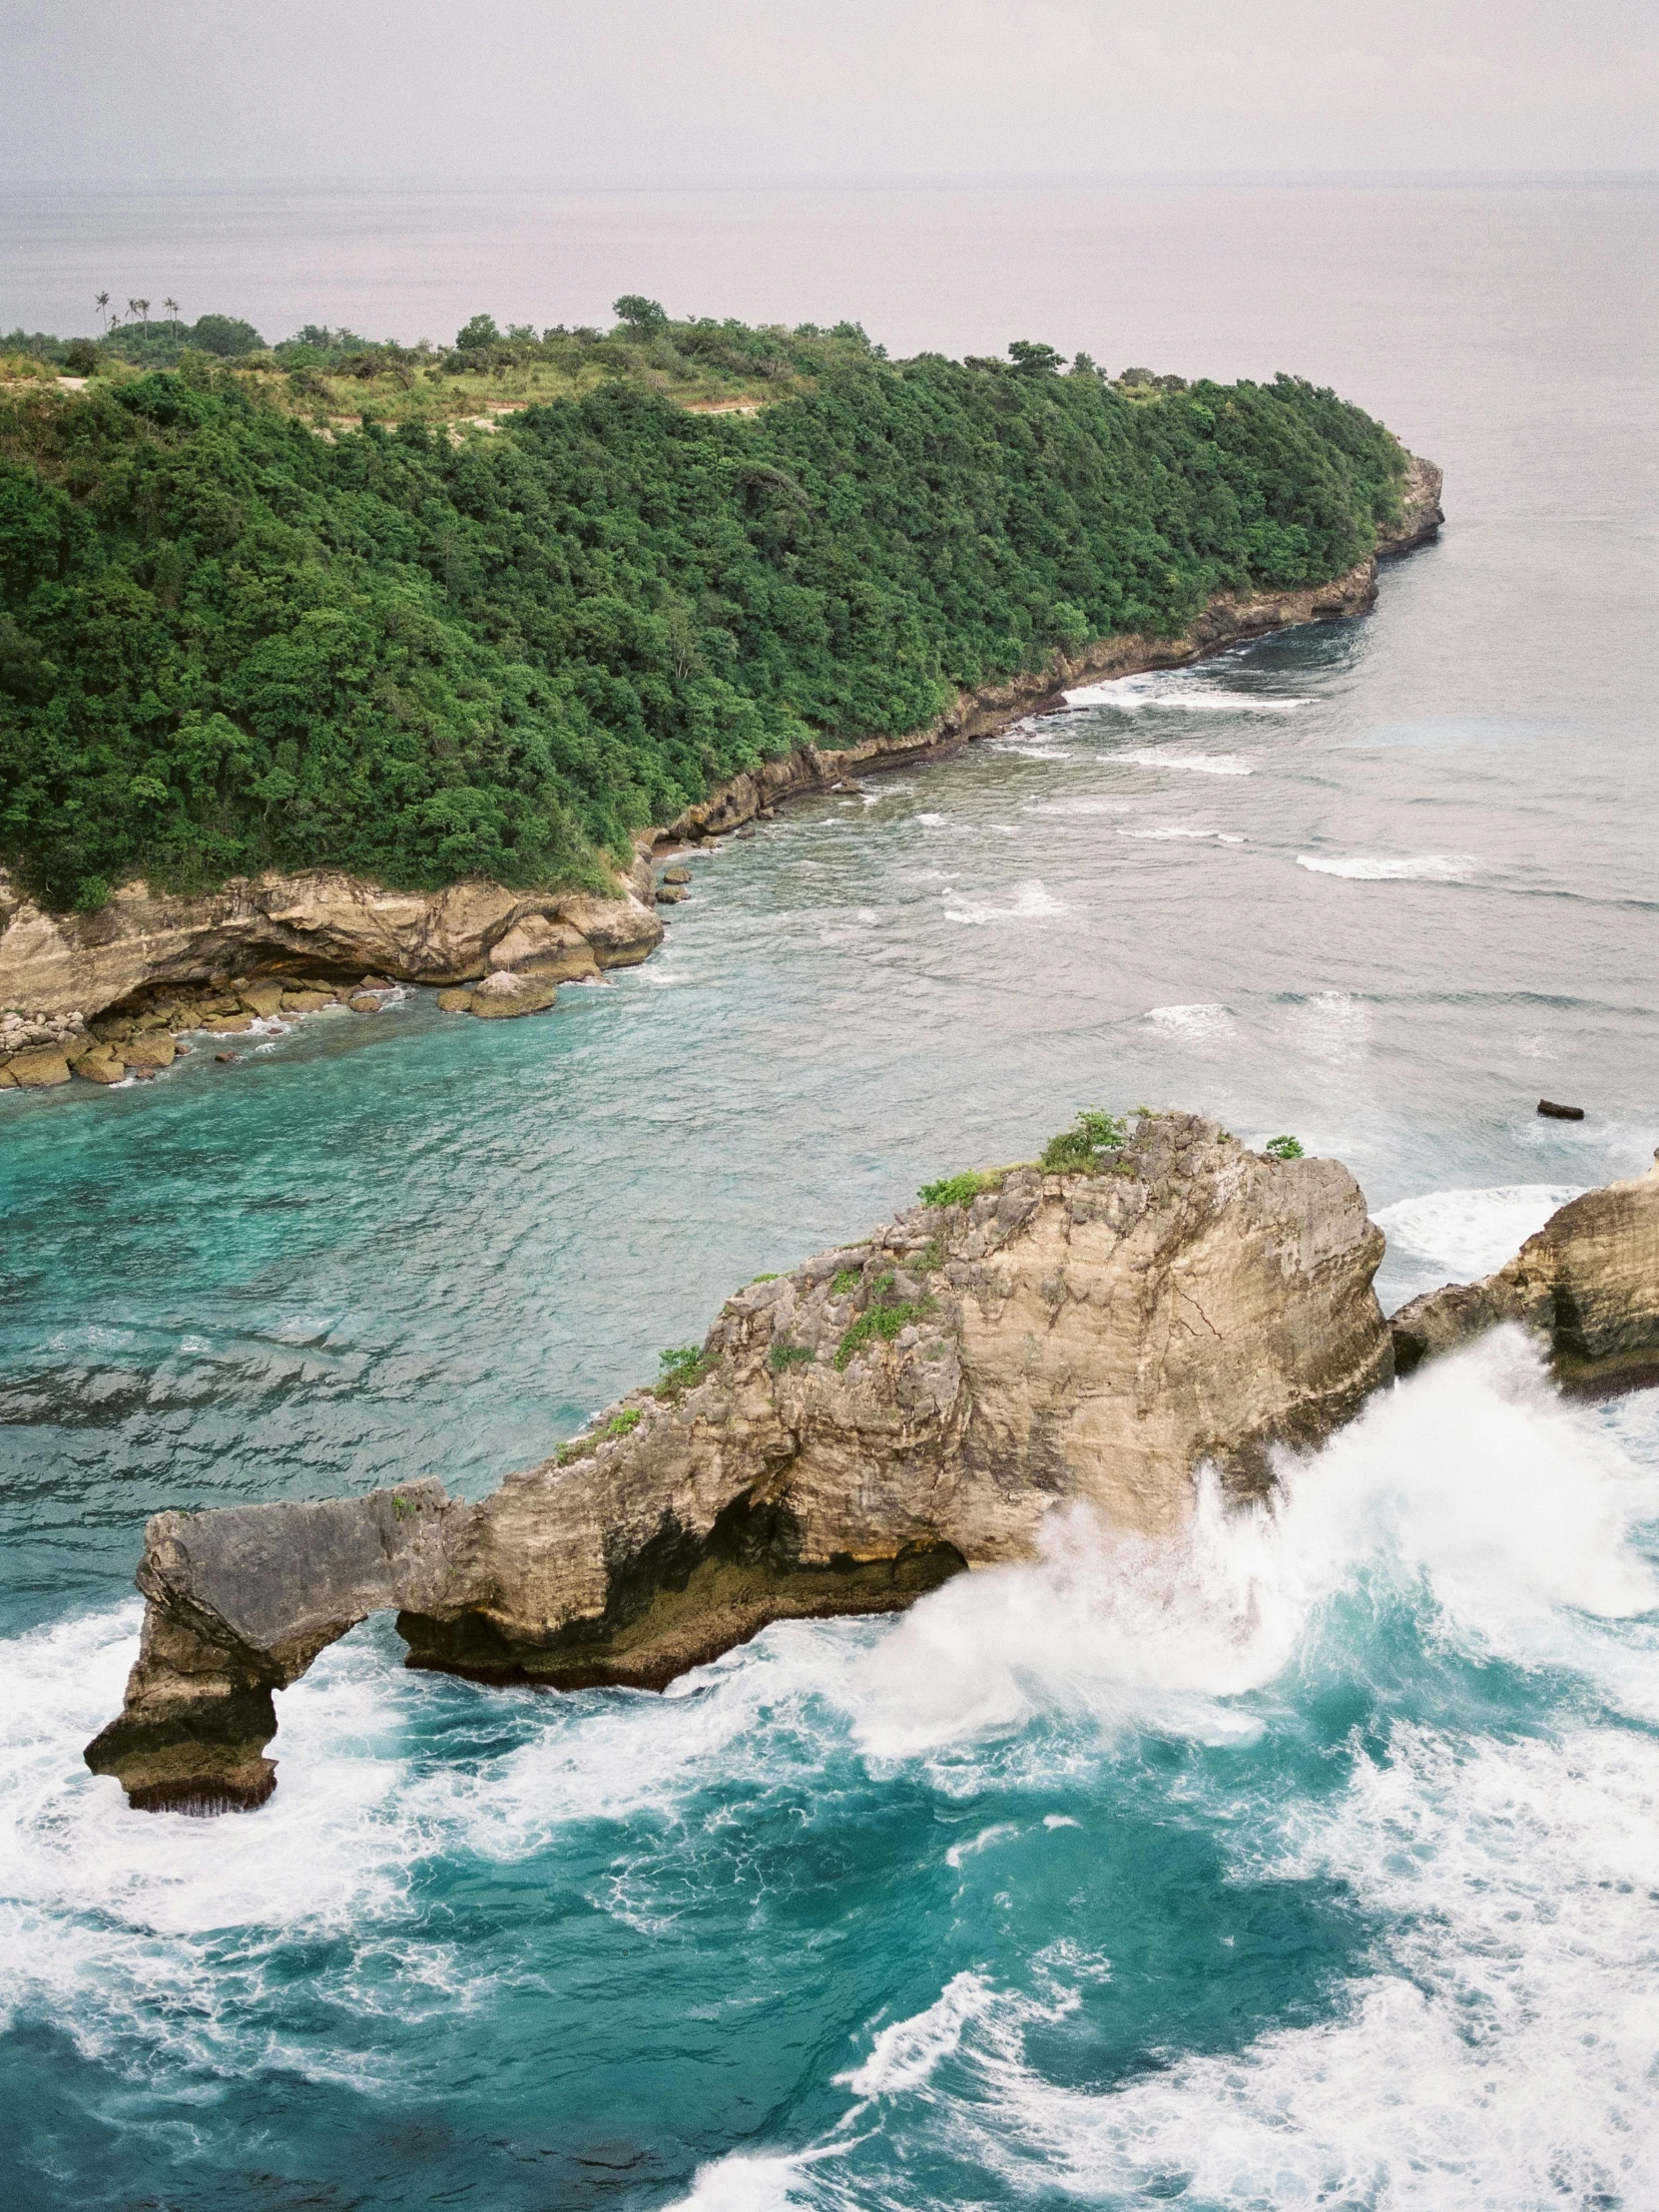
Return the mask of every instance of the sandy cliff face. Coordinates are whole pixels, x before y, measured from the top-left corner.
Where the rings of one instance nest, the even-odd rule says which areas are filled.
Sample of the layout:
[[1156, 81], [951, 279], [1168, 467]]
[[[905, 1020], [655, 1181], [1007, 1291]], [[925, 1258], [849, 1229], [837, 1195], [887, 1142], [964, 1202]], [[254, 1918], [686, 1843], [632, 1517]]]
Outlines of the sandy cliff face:
[[125, 1710], [87, 1753], [97, 1771], [118, 1773], [136, 1804], [248, 1805], [269, 1793], [273, 1690], [296, 1679], [323, 1646], [369, 1611], [396, 1605], [411, 1664], [569, 1689], [605, 1682], [657, 1687], [782, 1617], [895, 1609], [963, 1568], [1031, 1556], [1042, 1520], [1057, 1501], [1087, 1501], [1113, 1524], [1154, 1533], [1181, 1523], [1202, 1461], [1248, 1489], [1264, 1481], [1269, 1446], [1318, 1440], [1392, 1371], [1388, 1332], [1370, 1286], [1383, 1246], [1350, 1174], [1334, 1161], [1269, 1161], [1193, 1115], [1149, 1116], [1104, 1172], [1055, 1176], [1018, 1168], [967, 1206], [913, 1209], [866, 1241], [735, 1294], [714, 1323], [695, 1376], [623, 1401], [574, 1446], [475, 1505], [447, 1499], [434, 1481], [356, 1501], [156, 1516], [138, 1578], [151, 1607]]
[[216, 974], [379, 972], [399, 980], [445, 984], [482, 977], [489, 969], [517, 965], [553, 981], [643, 959], [662, 938], [662, 923], [632, 890], [614, 899], [568, 893], [524, 893], [483, 881], [462, 882], [433, 893], [392, 891], [336, 871], [234, 879], [212, 893], [187, 897], [155, 893], [141, 881], [122, 886], [96, 914], [49, 914], [18, 894], [0, 874], [0, 1004], [35, 1012], [75, 1009], [88, 1018], [156, 986], [204, 981]]
[[[515, 891], [487, 881], [459, 883], [437, 892], [395, 891], [332, 869], [235, 879], [201, 897], [175, 897], [129, 882], [94, 915], [53, 914], [25, 899], [0, 869], [0, 1007], [52, 1018], [73, 1010], [88, 1018], [156, 987], [251, 972], [344, 973], [371, 969], [401, 982], [460, 984], [506, 969], [555, 983], [645, 958], [662, 937], [646, 865], [624, 899]], [[1180, 665], [1228, 644], [1279, 629], [1363, 613], [1377, 597], [1377, 560], [1372, 557], [1329, 584], [1304, 590], [1217, 595], [1180, 638], [1119, 635], [1004, 684], [961, 692], [926, 730], [830, 749], [809, 746], [736, 777], [645, 841], [699, 838], [735, 829], [785, 798], [828, 788], [849, 773], [948, 753], [1057, 700], [1065, 688], [1119, 675]], [[1379, 555], [1398, 555], [1432, 537], [1440, 524], [1440, 470], [1410, 455], [1400, 523], [1379, 529]]]

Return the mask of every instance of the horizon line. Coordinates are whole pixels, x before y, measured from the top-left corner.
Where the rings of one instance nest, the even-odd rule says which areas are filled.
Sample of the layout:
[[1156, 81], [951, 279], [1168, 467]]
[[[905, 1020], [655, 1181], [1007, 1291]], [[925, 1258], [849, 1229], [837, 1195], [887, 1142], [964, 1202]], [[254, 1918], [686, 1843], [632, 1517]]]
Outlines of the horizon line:
[[216, 192], [465, 193], [489, 197], [528, 192], [573, 195], [962, 192], [1122, 189], [1127, 187], [1421, 188], [1580, 185], [1650, 185], [1659, 183], [1659, 167], [1650, 168], [1434, 169], [1147, 169], [1106, 172], [1020, 172], [997, 176], [901, 173], [854, 179], [806, 175], [763, 178], [681, 175], [625, 182], [598, 177], [564, 178], [528, 174], [513, 178], [434, 177], [419, 172], [360, 175], [280, 172], [138, 179], [25, 175], [0, 177], [7, 191], [84, 195]]

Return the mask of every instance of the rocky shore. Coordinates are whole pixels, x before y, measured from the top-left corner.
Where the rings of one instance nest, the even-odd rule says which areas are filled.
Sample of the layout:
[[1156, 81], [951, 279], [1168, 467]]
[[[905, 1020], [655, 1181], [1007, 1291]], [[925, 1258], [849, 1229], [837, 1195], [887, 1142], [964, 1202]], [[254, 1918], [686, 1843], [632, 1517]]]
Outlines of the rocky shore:
[[1500, 1323], [1532, 1332], [1564, 1384], [1614, 1388], [1659, 1375], [1659, 1169], [1572, 1202], [1486, 1283], [1438, 1292], [1385, 1321], [1372, 1286], [1384, 1247], [1356, 1181], [1339, 1162], [1257, 1155], [1202, 1116], [1168, 1112], [1094, 1138], [1061, 1173], [1035, 1165], [957, 1177], [864, 1238], [729, 1297], [701, 1347], [666, 1357], [660, 1380], [611, 1405], [578, 1437], [477, 1504], [450, 1497], [432, 1474], [363, 1498], [156, 1515], [137, 1576], [150, 1605], [123, 1712], [87, 1750], [94, 1771], [119, 1777], [134, 1806], [207, 1812], [258, 1806], [274, 1787], [275, 1694], [367, 1613], [395, 1609], [409, 1664], [503, 1684], [658, 1687], [783, 1618], [898, 1610], [958, 1572], [1032, 1557], [1043, 1522], [1057, 1506], [1087, 1506], [1108, 1529], [1158, 1536], [1181, 1528], [1207, 1465], [1236, 1497], [1270, 1490], [1279, 1454], [1313, 1447], [1398, 1374]]
[[684, 871], [653, 864], [662, 848], [728, 834], [787, 800], [831, 789], [852, 774], [940, 758], [1058, 703], [1064, 690], [1089, 681], [1181, 665], [1266, 632], [1363, 613], [1375, 603], [1379, 559], [1395, 557], [1432, 538], [1441, 524], [1441, 471], [1410, 455], [1399, 524], [1379, 530], [1378, 553], [1327, 585], [1290, 592], [1217, 595], [1180, 638], [1119, 635], [1003, 684], [961, 692], [925, 730], [829, 749], [811, 745], [734, 778], [672, 822], [640, 835], [634, 864], [609, 898], [588, 893], [515, 891], [489, 881], [467, 881], [433, 892], [395, 890], [331, 869], [234, 879], [197, 897], [161, 893], [139, 880], [120, 886], [94, 914], [52, 913], [39, 908], [0, 869], [0, 1009], [14, 1025], [0, 1032], [0, 1087], [34, 1086], [38, 1062], [15, 1072], [15, 1054], [89, 1035], [98, 1017], [143, 1022], [178, 997], [222, 997], [279, 980], [341, 988], [368, 974], [463, 992], [451, 1008], [481, 1015], [530, 1011], [539, 991], [644, 959], [663, 938], [659, 908], [684, 895]]

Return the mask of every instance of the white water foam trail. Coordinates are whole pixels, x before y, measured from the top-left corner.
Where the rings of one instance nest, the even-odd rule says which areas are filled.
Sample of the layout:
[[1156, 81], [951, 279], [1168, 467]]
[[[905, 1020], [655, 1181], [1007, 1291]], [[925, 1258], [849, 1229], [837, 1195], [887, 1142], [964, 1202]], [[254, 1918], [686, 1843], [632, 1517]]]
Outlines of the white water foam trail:
[[1478, 871], [1482, 863], [1472, 854], [1365, 855], [1319, 855], [1298, 853], [1297, 864], [1306, 869], [1347, 879], [1368, 881], [1390, 880], [1462, 881]]
[[1149, 1010], [1144, 1018], [1170, 1035], [1198, 1038], [1212, 1038], [1230, 1035], [1236, 1026], [1226, 1007], [1218, 1003], [1202, 1002], [1161, 1006]]
[[1263, 715], [1290, 715], [1309, 703], [1308, 699], [1227, 690], [1191, 672], [1162, 672], [1122, 678], [1066, 691], [1063, 697], [1068, 708], [1104, 707], [1135, 715], [1150, 709], [1189, 713], [1200, 712]]
[[[1658, 1505], [1651, 1400], [1613, 1420], [1558, 1400], [1519, 1334], [1502, 1332], [1391, 1391], [1289, 1480], [1279, 1510], [1228, 1514], [1212, 1488], [1177, 1543], [1114, 1541], [1075, 1516], [1052, 1531], [1040, 1563], [962, 1578], [923, 1602], [853, 1672], [854, 1724], [873, 1767], [922, 1759], [948, 1788], [949, 1758], [988, 1735], [1012, 1736], [1037, 1711], [1085, 1713], [1104, 1731], [1155, 1730], [1217, 1740], [1259, 1726], [1260, 1692], [1317, 1664], [1344, 1597], [1414, 1599], [1427, 1649], [1569, 1671], [1584, 1687], [1510, 1736], [1395, 1719], [1384, 1750], [1355, 1746], [1349, 1786], [1335, 1798], [1290, 1796], [1266, 1824], [1229, 1823], [1238, 1871], [1255, 1879], [1337, 1882], [1382, 1930], [1373, 1968], [1337, 1990], [1325, 2022], [1264, 2034], [1236, 2054], [1191, 2056], [1107, 2091], [1081, 2091], [1049, 2079], [1027, 2051], [1030, 2032], [1068, 2002], [1066, 1971], [1036, 1959], [1038, 1988], [997, 1987], [985, 1973], [958, 1974], [921, 2013], [882, 2026], [843, 2083], [859, 2102], [804, 2156], [751, 2165], [738, 2201], [764, 2211], [865, 2212], [913, 2200], [903, 2176], [930, 2154], [979, 2169], [974, 2202], [1040, 2197], [1114, 2206], [1173, 2199], [1214, 2212], [1343, 2205], [1381, 2212], [1517, 2212], [1659, 2205], [1659, 2131], [1650, 2123], [1659, 2065], [1659, 1905], [1650, 1844], [1659, 1820], [1659, 1579], [1629, 1538]], [[702, 2170], [688, 2206], [719, 2205], [729, 2160]], [[1614, 1710], [1597, 1726], [1586, 1715], [1597, 1697]], [[1621, 1445], [1643, 1436], [1645, 1465]]]
[[1531, 1184], [1436, 1192], [1382, 1208], [1373, 1217], [1386, 1236], [1390, 1258], [1406, 1258], [1426, 1288], [1447, 1281], [1467, 1282], [1499, 1269], [1562, 1206], [1581, 1194], [1581, 1185]]
[[1064, 914], [1068, 909], [1049, 892], [1040, 880], [1031, 880], [1019, 885], [1011, 902], [1005, 905], [988, 901], [945, 907], [945, 918], [958, 924], [984, 925], [1007, 921], [1048, 918]]
[[1127, 763], [1140, 766], [1225, 777], [1244, 777], [1254, 773], [1253, 766], [1244, 756], [1232, 753], [1209, 755], [1176, 752], [1168, 748], [1148, 749], [1099, 756], [1104, 763]]

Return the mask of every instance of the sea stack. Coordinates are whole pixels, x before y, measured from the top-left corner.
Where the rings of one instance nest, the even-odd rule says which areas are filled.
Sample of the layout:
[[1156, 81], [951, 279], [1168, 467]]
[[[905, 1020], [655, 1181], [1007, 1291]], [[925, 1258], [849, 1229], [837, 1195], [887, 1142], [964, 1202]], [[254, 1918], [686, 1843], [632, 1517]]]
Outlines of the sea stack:
[[943, 1185], [943, 1199], [728, 1299], [700, 1351], [599, 1416], [585, 1435], [476, 1504], [450, 1499], [432, 1478], [355, 1500], [156, 1515], [137, 1578], [150, 1607], [123, 1714], [88, 1748], [89, 1765], [120, 1778], [136, 1806], [211, 1811], [258, 1805], [272, 1789], [273, 1696], [367, 1612], [395, 1607], [410, 1665], [562, 1689], [607, 1684], [657, 1688], [782, 1618], [899, 1609], [960, 1570], [1031, 1557], [1043, 1519], [1058, 1502], [1085, 1501], [1112, 1525], [1152, 1534], [1180, 1527], [1206, 1462], [1239, 1492], [1267, 1484], [1274, 1447], [1314, 1445], [1393, 1372], [1390, 1336], [1371, 1285], [1384, 1246], [1354, 1177], [1336, 1161], [1262, 1157], [1201, 1116], [1155, 1114], [1068, 1173], [1024, 1166]]

